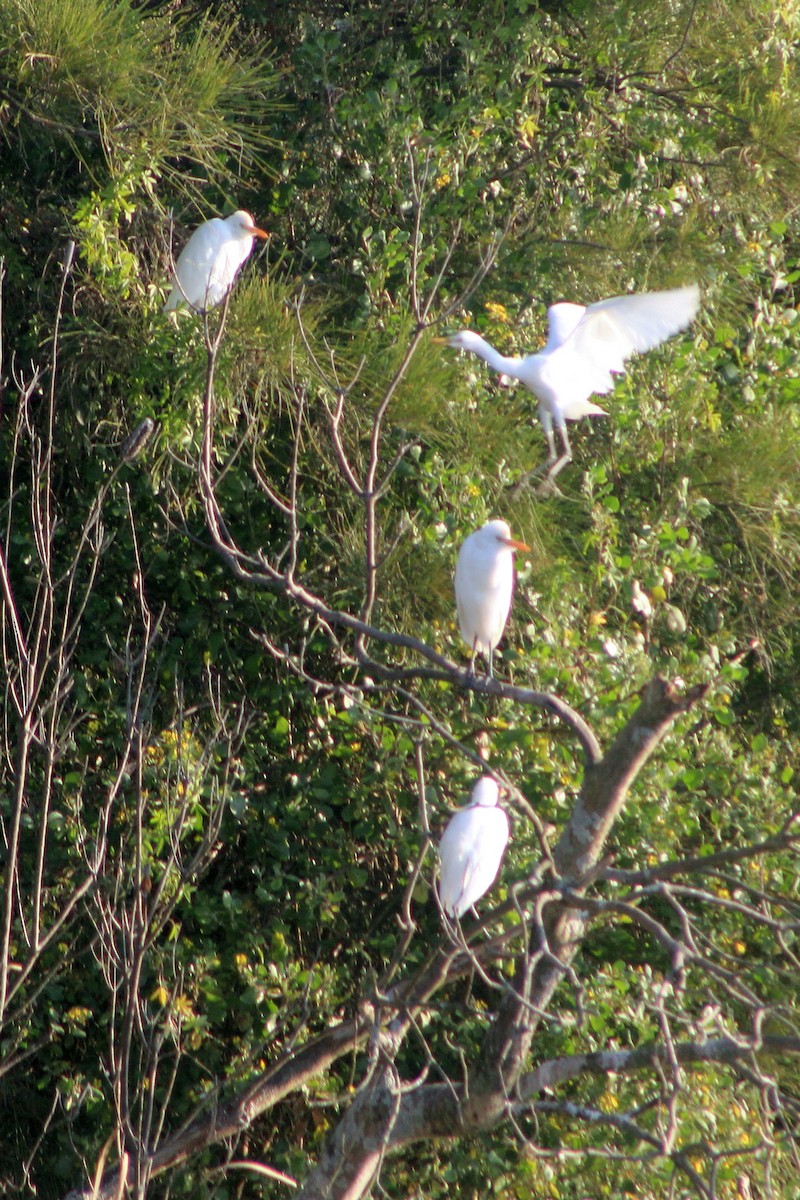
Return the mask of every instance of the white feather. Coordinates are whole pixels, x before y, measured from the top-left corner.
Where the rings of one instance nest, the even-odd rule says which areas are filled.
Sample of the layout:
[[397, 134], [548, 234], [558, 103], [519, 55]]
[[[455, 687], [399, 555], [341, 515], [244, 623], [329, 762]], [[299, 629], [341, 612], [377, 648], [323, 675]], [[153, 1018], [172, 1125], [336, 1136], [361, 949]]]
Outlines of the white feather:
[[588, 399], [593, 393], [606, 394], [613, 389], [615, 375], [624, 372], [626, 362], [633, 353], [644, 353], [689, 325], [699, 306], [700, 294], [696, 284], [663, 292], [641, 293], [605, 299], [585, 307], [569, 303], [558, 303], [549, 309], [549, 335], [545, 346], [540, 352], [524, 357], [503, 356], [475, 332], [464, 330], [447, 339], [451, 346], [468, 350], [483, 358], [493, 369], [522, 383], [536, 395], [539, 402], [539, 415], [546, 432], [587, 415], [605, 415], [605, 410]]
[[200, 225], [192, 234], [180, 254], [175, 267], [173, 286], [163, 311], [170, 311], [185, 303], [201, 311], [212, 308], [220, 303], [231, 287], [239, 270], [251, 252], [255, 236], [266, 238], [267, 234], [256, 227], [251, 216], [242, 210], [238, 210], [225, 219], [214, 218]]
[[508, 524], [501, 520], [491, 520], [467, 537], [459, 550], [455, 573], [455, 591], [460, 630], [463, 638], [472, 651], [490, 655], [501, 639], [508, 619], [514, 586], [514, 569], [513, 554], [515, 549], [529, 549], [524, 543], [513, 540]]
[[443, 833], [439, 848], [441, 866], [440, 870], [439, 893], [442, 906], [449, 917], [459, 917], [490, 889], [498, 873], [509, 834], [508, 816], [498, 805], [499, 790], [495, 781], [487, 776], [478, 781], [473, 790], [470, 804], [453, 815]]

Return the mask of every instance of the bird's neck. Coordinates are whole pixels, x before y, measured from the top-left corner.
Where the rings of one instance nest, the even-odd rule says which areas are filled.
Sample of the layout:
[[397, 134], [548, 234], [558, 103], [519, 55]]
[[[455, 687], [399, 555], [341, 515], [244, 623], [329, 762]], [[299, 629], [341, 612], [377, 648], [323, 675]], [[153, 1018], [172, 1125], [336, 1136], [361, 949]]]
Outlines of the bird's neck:
[[502, 354], [482, 338], [476, 335], [475, 344], [472, 351], [485, 360], [491, 368], [500, 373], [514, 375], [521, 362], [521, 358], [514, 356], [506, 356]]

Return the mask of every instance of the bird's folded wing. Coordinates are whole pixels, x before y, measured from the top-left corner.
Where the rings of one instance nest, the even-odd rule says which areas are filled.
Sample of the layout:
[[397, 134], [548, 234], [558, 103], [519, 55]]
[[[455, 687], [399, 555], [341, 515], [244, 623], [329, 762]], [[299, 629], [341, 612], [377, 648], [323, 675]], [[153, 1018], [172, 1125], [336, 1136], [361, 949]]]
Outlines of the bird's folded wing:
[[483, 894], [491, 884], [493, 876], [488, 875], [485, 862], [483, 862], [480, 847], [471, 847], [463, 862], [462, 873], [462, 886], [456, 904], [457, 911], [463, 912], [474, 904]]
[[220, 300], [231, 286], [235, 277], [249, 253], [251, 243], [238, 240], [230, 240], [220, 248], [214, 261], [211, 273], [211, 285], [221, 289]]
[[195, 229], [179, 255], [174, 273], [175, 281], [172, 291], [164, 307], [166, 311], [172, 310], [182, 303], [187, 302], [194, 307], [205, 307], [214, 257], [220, 238], [218, 227], [224, 224], [217, 219], [207, 222]]
[[210, 265], [222, 241], [218, 227], [224, 225], [221, 221], [211, 220], [195, 229], [185, 246], [178, 259], [178, 270], [185, 264], [201, 267]]

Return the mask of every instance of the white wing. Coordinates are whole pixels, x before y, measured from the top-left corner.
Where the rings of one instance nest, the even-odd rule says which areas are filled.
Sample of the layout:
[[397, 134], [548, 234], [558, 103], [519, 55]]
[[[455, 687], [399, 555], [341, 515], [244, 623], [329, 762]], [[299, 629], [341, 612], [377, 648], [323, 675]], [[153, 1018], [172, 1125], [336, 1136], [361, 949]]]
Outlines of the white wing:
[[[604, 411], [588, 400], [593, 393], [606, 394], [614, 388], [616, 374], [624, 372], [626, 360], [635, 352], [646, 352], [687, 326], [695, 315], [699, 304], [699, 289], [693, 285], [669, 291], [613, 297], [588, 306], [566, 339], [557, 344], [553, 342], [575, 317], [574, 306], [557, 305], [555, 328], [547, 347], [540, 353], [526, 358], [520, 377], [535, 393], [557, 422]], [[562, 307], [571, 310], [558, 315]]]
[[564, 302], [560, 302], [549, 307], [547, 311], [548, 317], [548, 335], [545, 350], [554, 349], [563, 344], [573, 332], [587, 310], [585, 306]]
[[175, 269], [176, 282], [165, 306], [167, 310], [187, 301], [194, 309], [211, 307], [223, 297], [217, 294], [218, 288], [216, 279], [217, 263], [230, 241], [230, 232], [223, 220], [214, 218], [199, 226], [192, 234], [178, 257]]
[[469, 808], [455, 813], [448, 823], [440, 840], [439, 850], [440, 860], [439, 893], [441, 903], [447, 915], [454, 915], [463, 889], [463, 862], [469, 853], [470, 842], [468, 838], [465, 845], [461, 845], [468, 833], [466, 826], [468, 819], [474, 811]]
[[252, 238], [236, 238], [228, 240], [220, 249], [212, 266], [209, 287], [209, 306], [220, 303], [233, 284], [237, 274], [251, 252], [253, 242]]
[[439, 889], [441, 903], [448, 915], [460, 917], [491, 887], [498, 872], [508, 838], [508, 817], [500, 807], [471, 806], [457, 812], [451, 819], [440, 841], [441, 867]]
[[689, 325], [699, 307], [699, 290], [696, 284], [670, 291], [613, 297], [590, 305], [576, 325], [566, 344], [574, 355], [604, 373], [623, 372], [625, 362], [634, 352], [645, 353]]

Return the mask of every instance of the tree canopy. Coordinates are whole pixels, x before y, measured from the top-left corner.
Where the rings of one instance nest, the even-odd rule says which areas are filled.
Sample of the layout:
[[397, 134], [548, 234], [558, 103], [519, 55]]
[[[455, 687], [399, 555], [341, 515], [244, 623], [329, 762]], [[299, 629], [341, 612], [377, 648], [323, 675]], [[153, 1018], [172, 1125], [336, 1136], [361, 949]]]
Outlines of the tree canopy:
[[[408, 1197], [491, 1194], [540, 1200], [800, 1197], [799, 859], [800, 496], [797, 8], [789, 3], [483, 0], [346, 4], [0, 0], [0, 239], [3, 707], [0, 806], [3, 855], [0, 939], [0, 1187], [43, 1197], [190, 1196]], [[548, 305], [698, 283], [703, 300], [692, 328], [632, 362], [603, 404], [610, 415], [570, 427], [574, 458], [544, 494], [530, 474], [547, 457], [533, 395], [433, 339], [469, 327], [510, 355], [543, 346]], [[497, 516], [523, 540], [512, 613], [491, 677], [469, 671], [451, 590], [456, 555], [467, 534]], [[449, 816], [487, 771], [501, 784], [512, 835], [495, 887], [455, 924], [438, 905], [436, 842]], [[176, 254], [198, 222], [243, 207], [269, 232], [220, 309], [168, 318], [162, 311]]]

